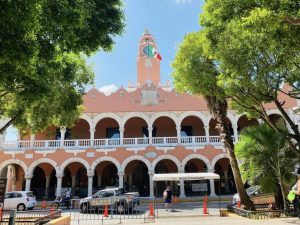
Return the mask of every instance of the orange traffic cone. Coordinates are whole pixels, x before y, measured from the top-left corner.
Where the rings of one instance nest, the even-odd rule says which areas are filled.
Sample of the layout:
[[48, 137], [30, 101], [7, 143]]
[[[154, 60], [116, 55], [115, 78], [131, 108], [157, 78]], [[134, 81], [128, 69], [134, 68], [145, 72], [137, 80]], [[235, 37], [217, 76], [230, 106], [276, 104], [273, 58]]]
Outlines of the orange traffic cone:
[[206, 215], [210, 213], [208, 213], [207, 204], [207, 195], [206, 195], [203, 202], [203, 214]]
[[154, 217], [154, 210], [153, 203], [150, 203], [149, 206], [149, 217]]
[[103, 217], [107, 218], [108, 216], [109, 218], [108, 208], [107, 203], [105, 206]]
[[0, 208], [0, 220], [2, 220], [3, 212], [3, 210], [1, 206]]
[[175, 196], [175, 200], [176, 204], [179, 203], [179, 197]]
[[237, 203], [237, 208], [241, 208], [241, 203], [239, 199]]
[[272, 205], [272, 200], [273, 199], [269, 198], [269, 208], [273, 209], [272, 208], [273, 204]]
[[46, 201], [44, 199], [41, 204], [41, 208], [46, 208]]

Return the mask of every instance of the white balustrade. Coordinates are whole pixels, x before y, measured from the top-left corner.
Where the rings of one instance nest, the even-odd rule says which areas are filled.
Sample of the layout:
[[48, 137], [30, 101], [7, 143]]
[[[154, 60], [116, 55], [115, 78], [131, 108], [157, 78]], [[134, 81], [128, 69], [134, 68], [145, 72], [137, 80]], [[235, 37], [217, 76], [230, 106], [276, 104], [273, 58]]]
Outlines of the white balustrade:
[[221, 140], [219, 136], [210, 136], [209, 138], [209, 142], [213, 144], [214, 143], [221, 143]]
[[[177, 137], [152, 137], [152, 143], [149, 137], [129, 138], [123, 138], [121, 143], [121, 138], [111, 139], [94, 139], [93, 142], [89, 139], [64, 140], [62, 147], [59, 140], [35, 140], [32, 147], [30, 145], [30, 141], [7, 141], [3, 142], [3, 150], [23, 150], [32, 148], [37, 150], [54, 149], [60, 148], [73, 149], [84, 149], [89, 147], [102, 148], [112, 148], [121, 146], [126, 147], [131, 147], [146, 146], [151, 143], [155, 146], [175, 146], [179, 144], [188, 146], [197, 145], [205, 145], [210, 142], [213, 145], [220, 145], [222, 144], [221, 140], [219, 136], [209, 136], [209, 141], [206, 140], [206, 136], [189, 136], [185, 137], [181, 137], [179, 141]], [[233, 135], [233, 141], [235, 141], [235, 137]]]

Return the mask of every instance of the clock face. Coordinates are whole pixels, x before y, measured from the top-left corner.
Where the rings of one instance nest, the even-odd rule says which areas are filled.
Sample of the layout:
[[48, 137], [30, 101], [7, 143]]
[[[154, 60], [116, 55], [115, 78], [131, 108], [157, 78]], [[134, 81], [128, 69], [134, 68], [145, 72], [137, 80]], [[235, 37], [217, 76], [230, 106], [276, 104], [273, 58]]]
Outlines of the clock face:
[[153, 58], [154, 56], [153, 50], [153, 46], [149, 45], [146, 45], [143, 49], [143, 53], [149, 57]]

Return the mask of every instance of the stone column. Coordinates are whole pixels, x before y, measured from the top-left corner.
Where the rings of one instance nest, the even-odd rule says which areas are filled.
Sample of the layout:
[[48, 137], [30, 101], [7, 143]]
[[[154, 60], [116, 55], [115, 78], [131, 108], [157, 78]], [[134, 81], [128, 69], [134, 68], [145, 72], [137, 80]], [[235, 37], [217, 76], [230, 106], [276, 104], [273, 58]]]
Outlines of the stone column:
[[120, 127], [119, 129], [120, 135], [120, 145], [123, 145], [123, 141], [125, 128], [124, 127]]
[[185, 198], [186, 196], [185, 195], [184, 180], [180, 179], [180, 198]]
[[36, 135], [32, 134], [30, 136], [30, 148], [33, 148], [34, 146], [35, 136]]
[[66, 128], [65, 127], [61, 127], [60, 131], [61, 135], [60, 146], [63, 147], [64, 146], [64, 142], [65, 138]]
[[153, 182], [154, 171], [150, 171], [148, 172], [149, 176], [149, 197], [152, 198], [154, 197], [154, 180]]
[[90, 146], [93, 147], [94, 145], [94, 138], [96, 129], [94, 128], [90, 128]]
[[46, 178], [45, 193], [45, 197], [48, 197], [49, 193], [50, 181], [50, 176], [46, 176], [45, 178]]
[[235, 142], [234, 140], [235, 143], [238, 142], [238, 130], [237, 129], [238, 127], [236, 123], [235, 125], [233, 125], [234, 136]]
[[94, 174], [90, 172], [87, 174], [88, 178], [88, 196], [91, 196], [92, 194], [93, 182], [93, 178]]
[[211, 197], [215, 197], [216, 196], [215, 189], [215, 184], [214, 179], [211, 179], [209, 180], [210, 184], [210, 195]]
[[205, 131], [206, 143], [209, 143], [210, 142], [209, 137], [209, 125], [205, 125], [204, 127]]
[[61, 196], [62, 192], [61, 194], [62, 189], [61, 191], [62, 187], [62, 180], [63, 174], [62, 173], [60, 174], [56, 174], [57, 180], [56, 197], [57, 196]]
[[178, 143], [181, 143], [181, 126], [177, 126], [176, 128], [177, 132]]
[[152, 139], [152, 135], [153, 127], [149, 127], [148, 125], [148, 133], [149, 139], [149, 143], [151, 146], [153, 142]]
[[119, 182], [119, 187], [122, 188], [123, 188], [124, 180], [124, 171], [120, 171], [118, 172]]
[[25, 187], [25, 191], [30, 191], [30, 188], [32, 176], [25, 175], [27, 176], [25, 176], [26, 182]]

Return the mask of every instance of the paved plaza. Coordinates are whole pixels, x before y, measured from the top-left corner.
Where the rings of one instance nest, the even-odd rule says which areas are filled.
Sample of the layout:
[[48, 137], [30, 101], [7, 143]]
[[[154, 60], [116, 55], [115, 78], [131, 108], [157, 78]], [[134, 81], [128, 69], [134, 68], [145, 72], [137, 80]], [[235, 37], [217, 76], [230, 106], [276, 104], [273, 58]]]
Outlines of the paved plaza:
[[[300, 220], [297, 218], [264, 219], [260, 220], [247, 219], [231, 213], [229, 217], [219, 217], [219, 206], [218, 202], [212, 202], [208, 204], [209, 215], [203, 215], [203, 204], [199, 202], [190, 203], [191, 202], [180, 203], [173, 206], [173, 211], [166, 211], [163, 204], [156, 204], [155, 214], [158, 218], [153, 219], [149, 217], [149, 210], [147, 205], [142, 205], [135, 209], [132, 215], [111, 215], [107, 218], [103, 218], [102, 214], [96, 215], [92, 213], [86, 214], [79, 213], [78, 210], [67, 211], [63, 209], [63, 215], [71, 215], [71, 225], [84, 225], [127, 224], [141, 224], [145, 223], [179, 225], [192, 225], [196, 224], [211, 225], [216, 225], [220, 224], [224, 225], [241, 224], [245, 225], [260, 224], [268, 224], [272, 223], [272, 225], [293, 224], [300, 224]], [[221, 202], [221, 209], [226, 209], [226, 202]]]

